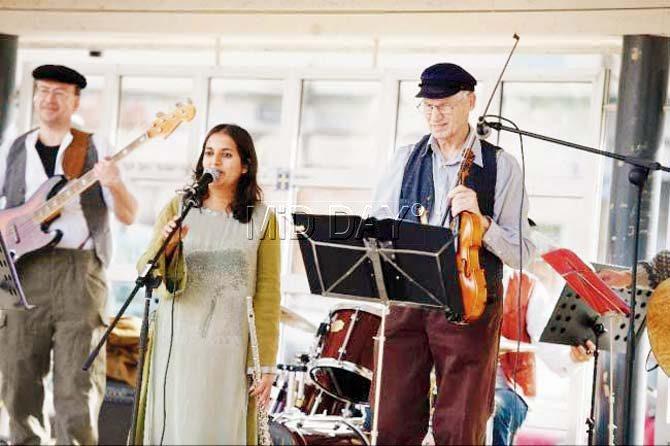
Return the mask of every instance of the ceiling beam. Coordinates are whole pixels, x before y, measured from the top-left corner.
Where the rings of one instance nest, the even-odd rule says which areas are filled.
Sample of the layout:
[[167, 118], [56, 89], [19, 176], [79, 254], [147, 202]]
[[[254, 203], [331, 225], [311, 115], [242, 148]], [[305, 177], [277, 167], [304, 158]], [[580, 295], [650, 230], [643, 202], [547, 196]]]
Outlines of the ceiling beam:
[[568, 36], [589, 34], [593, 35], [618, 36], [629, 34], [647, 34], [670, 35], [670, 10], [645, 10], [538, 12], [416, 13], [388, 14], [319, 14], [281, 15], [261, 13], [240, 14], [227, 14], [152, 12], [148, 13], [106, 11], [102, 12], [89, 12], [21, 11], [0, 9], [0, 21], [3, 33], [22, 36], [38, 33], [78, 32], [91, 33], [105, 32], [110, 33], [216, 34], [224, 36], [264, 35], [279, 36], [348, 36], [371, 37], [402, 36], [443, 36], [469, 34], [506, 35], [516, 32], [522, 34]]
[[180, 12], [226, 14], [239, 13], [288, 14], [331, 13], [344, 14], [389, 13], [480, 12], [579, 11], [600, 11], [662, 9], [670, 7], [669, 0], [469, 0], [465, 1], [459, 0], [224, 0], [117, 0], [113, 1], [93, 0], [51, 0], [47, 2], [40, 0], [0, 0], [0, 9], [18, 11], [91, 12]]

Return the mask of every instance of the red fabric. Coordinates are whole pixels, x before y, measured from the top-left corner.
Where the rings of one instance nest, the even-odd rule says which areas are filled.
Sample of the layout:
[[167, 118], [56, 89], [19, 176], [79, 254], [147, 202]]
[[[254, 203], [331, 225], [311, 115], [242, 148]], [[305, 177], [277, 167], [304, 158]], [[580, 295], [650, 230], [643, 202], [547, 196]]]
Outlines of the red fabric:
[[647, 416], [645, 420], [644, 441], [644, 446], [650, 445], [654, 445], [655, 439], [655, 417]]
[[[518, 296], [519, 288], [519, 273], [515, 272], [509, 280], [503, 306], [503, 318], [501, 332], [502, 336], [515, 341], [532, 342], [527, 330], [527, 309], [534, 286], [534, 280], [524, 274], [521, 280], [521, 297]], [[500, 363], [504, 374], [509, 383], [516, 381], [517, 385], [522, 389], [525, 396], [532, 397], [536, 395], [535, 364], [535, 353], [506, 353], [500, 357]]]
[[547, 430], [533, 429], [528, 429], [522, 428], [517, 433], [514, 438], [513, 444], [516, 446], [553, 446], [561, 444], [565, 444], [565, 439], [563, 436]]

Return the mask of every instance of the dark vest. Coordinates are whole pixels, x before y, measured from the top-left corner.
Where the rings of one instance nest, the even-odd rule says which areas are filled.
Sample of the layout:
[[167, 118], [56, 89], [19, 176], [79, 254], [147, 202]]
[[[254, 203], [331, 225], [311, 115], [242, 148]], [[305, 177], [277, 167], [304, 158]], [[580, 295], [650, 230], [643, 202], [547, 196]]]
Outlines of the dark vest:
[[[80, 202], [87, 225], [92, 237], [96, 254], [104, 266], [108, 266], [111, 259], [112, 247], [108, 210], [103, 198], [102, 188], [98, 182], [80, 195]], [[18, 137], [9, 149], [6, 161], [6, 170], [2, 193], [6, 199], [6, 208], [16, 207], [26, 202], [26, 162], [27, 158], [25, 141], [30, 131]], [[98, 160], [97, 151], [91, 136], [89, 135], [86, 156], [80, 174], [92, 169]]]
[[[435, 195], [434, 188], [432, 149], [427, 148], [430, 135], [425, 135], [413, 148], [405, 167], [399, 202], [400, 213], [399, 218], [419, 223], [418, 215], [410, 210], [420, 204], [431, 212], [434, 208]], [[495, 200], [495, 189], [497, 174], [497, 151], [502, 149], [482, 140], [481, 144], [482, 150], [483, 168], [473, 163], [465, 185], [477, 193], [479, 207], [482, 214], [492, 218]], [[502, 263], [500, 259], [489, 251], [482, 247], [479, 254], [481, 265], [485, 272], [488, 293], [490, 298], [498, 298], [502, 296]]]

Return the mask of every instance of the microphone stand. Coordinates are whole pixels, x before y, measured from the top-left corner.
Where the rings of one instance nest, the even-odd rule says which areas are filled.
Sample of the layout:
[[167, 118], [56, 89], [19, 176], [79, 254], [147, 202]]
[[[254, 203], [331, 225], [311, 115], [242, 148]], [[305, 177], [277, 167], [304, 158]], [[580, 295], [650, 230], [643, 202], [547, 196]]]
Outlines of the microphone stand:
[[129, 444], [135, 444], [136, 429], [142, 385], [142, 380], [148, 336], [150, 302], [152, 298], [153, 290], [160, 285], [161, 278], [152, 275], [169, 242], [173, 237], [175, 233], [181, 230], [182, 223], [192, 208], [202, 207], [202, 197], [207, 188], [205, 184], [204, 188], [190, 189], [185, 198], [182, 210], [174, 228], [166, 238], [154, 256], [146, 265], [144, 269], [140, 272], [135, 281], [135, 286], [96, 346], [91, 352], [82, 367], [84, 371], [88, 371], [111, 333], [140, 289], [145, 287], [144, 308], [139, 343], [139, 358], [134, 396], [134, 401], [129, 439]]
[[[634, 236], [634, 247], [632, 255], [632, 277], [629, 322], [627, 341], [625, 389], [628, 396], [624, 400], [624, 420], [629, 420], [631, 415], [631, 401], [634, 365], [636, 350], [635, 326], [637, 288], [637, 266], [639, 254], [639, 244], [642, 195], [646, 181], [650, 172], [655, 171], [670, 172], [670, 167], [666, 167], [655, 161], [632, 156], [618, 154], [527, 131], [504, 125], [499, 122], [487, 122], [485, 118], [496, 118], [497, 116], [484, 115], [480, 117], [478, 122], [482, 125], [483, 130], [487, 127], [499, 131], [504, 131], [537, 139], [621, 161], [632, 166], [628, 176], [629, 182], [637, 188], [637, 195]], [[631, 436], [628, 427], [625, 433], [625, 438]]]

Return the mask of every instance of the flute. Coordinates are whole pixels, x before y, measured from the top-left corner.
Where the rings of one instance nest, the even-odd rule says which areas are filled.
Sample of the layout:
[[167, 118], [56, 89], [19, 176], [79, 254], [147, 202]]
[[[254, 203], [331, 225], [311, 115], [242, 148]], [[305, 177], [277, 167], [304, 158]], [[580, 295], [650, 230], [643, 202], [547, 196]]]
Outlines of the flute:
[[[255, 386], [260, 385], [262, 377], [259, 351], [255, 319], [255, 315], [253, 307], [253, 298], [247, 295], [247, 315], [253, 363], [253, 370], [252, 379]], [[269, 429], [269, 417], [267, 407], [262, 407], [256, 400], [256, 410], [257, 426], [258, 444], [262, 446], [272, 446], [272, 441]]]

